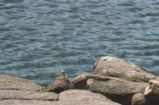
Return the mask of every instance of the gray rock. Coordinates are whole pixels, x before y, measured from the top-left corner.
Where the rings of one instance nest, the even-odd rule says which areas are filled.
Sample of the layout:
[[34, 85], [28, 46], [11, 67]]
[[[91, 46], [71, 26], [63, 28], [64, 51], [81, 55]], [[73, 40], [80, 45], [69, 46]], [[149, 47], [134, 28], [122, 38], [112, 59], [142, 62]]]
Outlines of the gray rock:
[[110, 77], [112, 78], [107, 77], [110, 79], [106, 80], [102, 80], [90, 79], [87, 80], [87, 85], [88, 89], [94, 92], [100, 93], [103, 94], [108, 97], [114, 101], [118, 102], [124, 105], [130, 105], [131, 103], [132, 95], [136, 93], [140, 93], [139, 92], [143, 93], [144, 90], [147, 85], [147, 83], [141, 82], [134, 82], [118, 78], [116, 78]]
[[41, 86], [40, 86], [33, 82], [22, 78], [19, 78], [10, 76], [0, 75], [0, 90], [20, 90], [35, 91], [40, 91], [41, 90]]
[[113, 94], [111, 95], [115, 94], [122, 95], [126, 94], [130, 94], [139, 93], [137, 92], [143, 93], [145, 88], [147, 85], [147, 83], [141, 82], [131, 82], [123, 79], [115, 78], [109, 78], [108, 76], [109, 80], [104, 81], [93, 79], [88, 79], [87, 82], [88, 89], [94, 91], [99, 92], [103, 94]]
[[2, 100], [1, 102], [0, 100], [0, 105], [60, 105], [62, 104], [57, 104], [57, 102], [52, 103], [54, 102], [51, 101], [47, 101], [35, 100], [34, 100]]
[[[78, 76], [71, 82], [75, 88], [82, 89], [87, 89], [91, 91], [82, 90], [67, 90], [72, 89], [72, 85], [63, 77], [57, 77], [49, 84], [47, 88], [49, 92], [40, 92], [42, 87], [35, 83], [28, 80], [15, 77], [7, 76], [0, 76], [0, 105], [122, 105], [130, 105], [132, 100], [132, 105], [158, 105], [159, 91], [159, 82], [152, 82], [146, 83], [150, 80], [154, 79], [159, 80], [157, 77], [146, 71], [138, 66], [118, 58], [112, 57], [102, 57], [94, 64], [94, 71], [89, 74], [82, 74]], [[59, 95], [50, 92], [60, 93]], [[97, 92], [93, 93], [89, 91]], [[146, 91], [144, 93], [145, 87]], [[142, 95], [137, 94], [141, 93]], [[117, 102], [122, 104], [115, 103]], [[107, 96], [108, 98], [104, 97]]]
[[96, 74], [91, 73], [89, 74], [81, 74], [74, 78], [73, 81], [72, 81], [76, 89], [87, 89], [88, 88], [87, 85], [87, 81], [88, 79], [92, 79], [92, 78], [97, 80], [106, 81], [111, 79], [112, 78], [114, 77], [110, 77]]
[[72, 102], [65, 101], [67, 102], [63, 101], [52, 102], [50, 101], [44, 101], [30, 100], [2, 100], [4, 101], [0, 101], [0, 105], [121, 105], [119, 104], [107, 102], [101, 102], [97, 103], [84, 101], [85, 102], [81, 101], [70, 101]]
[[6, 99], [8, 100], [12, 99], [25, 100], [46, 100], [44, 101], [48, 100], [53, 101], [58, 100], [58, 96], [59, 98], [58, 94], [51, 92], [42, 92], [28, 91], [14, 90], [0, 90], [0, 99], [2, 100]]
[[133, 81], [142, 81], [147, 82], [152, 79], [154, 79], [157, 77], [155, 76], [150, 73], [149, 73], [140, 67], [134, 64], [128, 62], [119, 58], [114, 57], [104, 56], [105, 57], [100, 57], [96, 63], [94, 65], [94, 74], [98, 74], [108, 76], [122, 78]]
[[[69, 102], [76, 103], [76, 102], [81, 103], [87, 103], [89, 105], [121, 105], [117, 103], [112, 101], [104, 96], [100, 94], [94, 93], [87, 90], [68, 90], [66, 91], [65, 91], [59, 94], [60, 95], [59, 97], [59, 101], [65, 101], [65, 103]], [[80, 104], [75, 104], [78, 105]], [[71, 105], [73, 105], [72, 103]]]
[[72, 82], [75, 88], [78, 89], [87, 89], [86, 84], [86, 83], [88, 79], [88, 75], [90, 74], [82, 74], [78, 75], [78, 76], [74, 78]]
[[59, 77], [57, 77], [47, 86], [47, 90], [50, 92], [60, 93], [61, 92], [65, 90], [72, 89], [72, 85], [67, 81], [65, 80], [63, 76]]
[[[132, 98], [131, 104], [132, 103], [131, 105], [146, 105], [146, 100], [143, 94], [139, 93], [137, 93], [133, 95]], [[148, 103], [147, 105], [149, 105]]]
[[103, 94], [113, 100], [119, 102], [124, 105], [130, 105], [131, 103], [132, 96], [136, 93], [143, 93], [145, 89], [148, 84], [148, 81], [152, 79], [157, 79], [157, 77], [146, 71], [140, 67], [128, 62], [118, 58], [112, 57], [102, 57], [95, 63], [94, 67], [94, 71], [92, 73], [88, 74], [82, 74], [76, 77], [73, 81], [75, 88], [82, 89], [87, 89], [92, 91], [95, 92]]
[[69, 91], [65, 91], [59, 94], [59, 101], [50, 101], [34, 100], [27, 100], [11, 99], [7, 100], [9, 99], [4, 99], [0, 101], [0, 105], [122, 105], [115, 102], [113, 102], [109, 99], [100, 94], [89, 92], [91, 91], [81, 90], [67, 90]]

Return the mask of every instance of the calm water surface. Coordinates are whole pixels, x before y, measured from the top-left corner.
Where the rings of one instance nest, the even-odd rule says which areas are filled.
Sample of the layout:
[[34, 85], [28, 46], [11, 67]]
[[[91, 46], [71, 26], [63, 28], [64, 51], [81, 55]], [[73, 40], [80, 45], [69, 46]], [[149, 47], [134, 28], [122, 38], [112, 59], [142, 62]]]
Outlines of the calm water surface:
[[159, 5], [159, 0], [0, 0], [0, 74], [16, 76], [26, 78], [34, 81], [40, 84], [45, 85], [49, 83], [55, 76], [61, 76], [60, 70], [64, 68], [71, 78], [73, 78], [79, 74], [84, 73], [91, 72], [94, 64], [98, 57], [105, 55], [110, 56], [116, 56], [134, 63], [159, 76]]

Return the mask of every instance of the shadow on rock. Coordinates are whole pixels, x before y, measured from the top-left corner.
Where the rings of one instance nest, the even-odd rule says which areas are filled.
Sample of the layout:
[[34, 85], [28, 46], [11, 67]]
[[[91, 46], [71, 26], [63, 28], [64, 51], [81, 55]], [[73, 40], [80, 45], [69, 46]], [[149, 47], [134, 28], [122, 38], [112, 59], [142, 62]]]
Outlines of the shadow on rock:
[[109, 57], [105, 56], [107, 57], [100, 57], [94, 65], [94, 69], [92, 73], [86, 74], [82, 74], [76, 77], [73, 81], [75, 88], [82, 89], [87, 89], [97, 93], [100, 93], [113, 100], [114, 101], [121, 103], [123, 105], [131, 105], [132, 96], [137, 93], [143, 93], [147, 85], [149, 80], [155, 79], [158, 78], [145, 70], [138, 66], [128, 62], [119, 58], [111, 57]]

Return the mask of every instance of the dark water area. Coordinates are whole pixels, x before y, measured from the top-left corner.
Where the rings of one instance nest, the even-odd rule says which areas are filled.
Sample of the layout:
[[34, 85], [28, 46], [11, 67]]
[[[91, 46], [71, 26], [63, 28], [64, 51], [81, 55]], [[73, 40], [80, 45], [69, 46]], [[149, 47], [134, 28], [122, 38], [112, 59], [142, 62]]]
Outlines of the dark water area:
[[99, 56], [116, 56], [143, 67], [154, 74], [159, 76], [159, 1], [157, 0], [0, 0], [0, 74], [21, 77], [34, 81], [39, 84], [46, 85], [56, 76], [61, 76], [60, 70], [64, 69], [68, 74], [72, 78], [82, 73], [87, 73], [92, 71], [93, 65]]

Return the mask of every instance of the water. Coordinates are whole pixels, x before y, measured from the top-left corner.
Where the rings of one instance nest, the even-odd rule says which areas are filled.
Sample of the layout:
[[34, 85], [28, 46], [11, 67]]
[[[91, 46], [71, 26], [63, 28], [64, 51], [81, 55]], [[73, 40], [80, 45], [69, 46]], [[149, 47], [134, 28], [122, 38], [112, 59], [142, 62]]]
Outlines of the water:
[[60, 70], [64, 69], [69, 75], [72, 78], [82, 73], [91, 72], [94, 64], [98, 57], [105, 55], [119, 57], [141, 66], [156, 75], [159, 75], [159, 42], [159, 0], [84, 0], [0, 0], [0, 74], [9, 75], [26, 78], [34, 81], [39, 84], [46, 85], [56, 76], [61, 76]]

